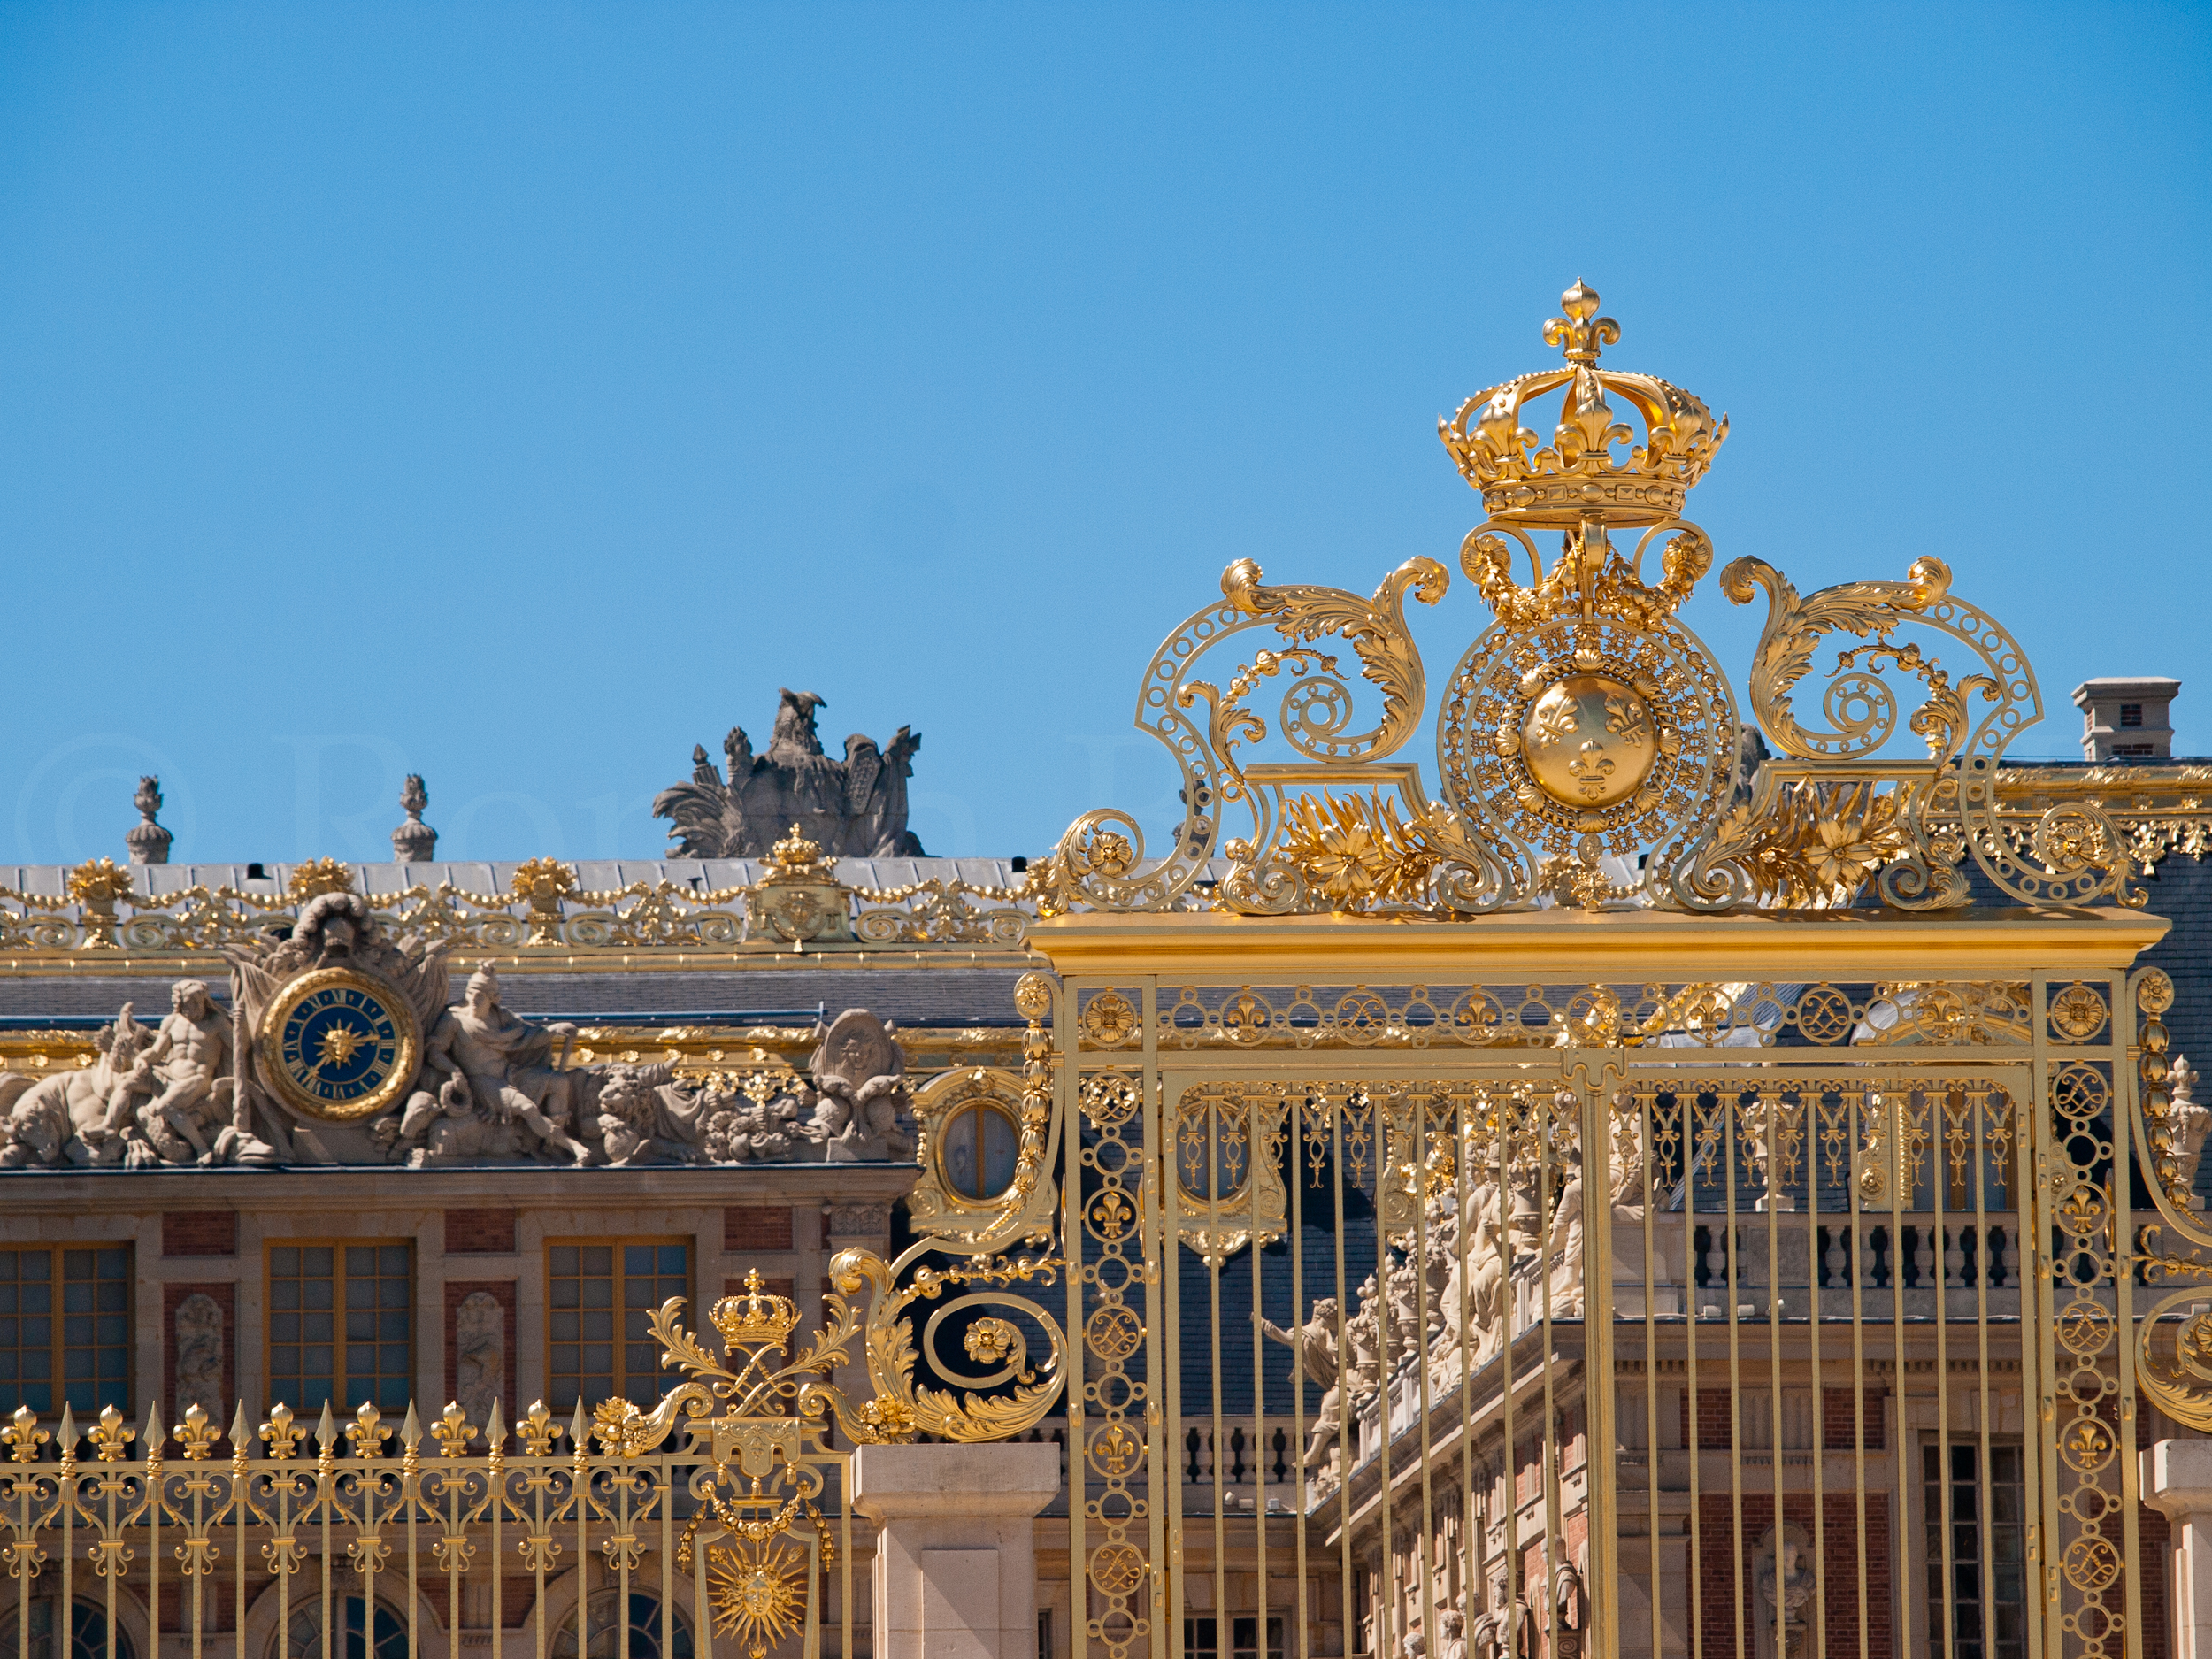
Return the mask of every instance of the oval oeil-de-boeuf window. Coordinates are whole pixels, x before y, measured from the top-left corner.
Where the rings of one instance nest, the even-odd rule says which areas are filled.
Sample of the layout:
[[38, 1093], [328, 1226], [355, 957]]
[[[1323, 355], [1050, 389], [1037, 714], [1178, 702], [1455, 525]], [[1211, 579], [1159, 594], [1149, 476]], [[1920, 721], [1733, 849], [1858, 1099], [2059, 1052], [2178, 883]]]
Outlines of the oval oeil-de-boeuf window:
[[957, 1196], [978, 1203], [998, 1198], [1012, 1185], [1018, 1159], [1018, 1125], [1004, 1107], [992, 1100], [977, 1100], [957, 1106], [947, 1120], [941, 1141], [941, 1168], [945, 1185]]

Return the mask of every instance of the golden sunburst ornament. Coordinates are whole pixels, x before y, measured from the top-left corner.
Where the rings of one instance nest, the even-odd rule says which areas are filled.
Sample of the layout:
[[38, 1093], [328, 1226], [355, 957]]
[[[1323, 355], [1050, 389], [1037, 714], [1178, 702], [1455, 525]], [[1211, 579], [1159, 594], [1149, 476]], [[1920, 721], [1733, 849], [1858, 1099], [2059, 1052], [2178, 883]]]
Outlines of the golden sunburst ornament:
[[365, 1033], [347, 1026], [335, 1025], [323, 1031], [320, 1037], [318, 1071], [332, 1065], [344, 1065], [366, 1040]]
[[807, 1604], [807, 1561], [804, 1550], [761, 1540], [733, 1547], [715, 1546], [708, 1550], [710, 1592], [717, 1634], [734, 1635], [747, 1645], [748, 1659], [764, 1659], [768, 1648], [800, 1627]]

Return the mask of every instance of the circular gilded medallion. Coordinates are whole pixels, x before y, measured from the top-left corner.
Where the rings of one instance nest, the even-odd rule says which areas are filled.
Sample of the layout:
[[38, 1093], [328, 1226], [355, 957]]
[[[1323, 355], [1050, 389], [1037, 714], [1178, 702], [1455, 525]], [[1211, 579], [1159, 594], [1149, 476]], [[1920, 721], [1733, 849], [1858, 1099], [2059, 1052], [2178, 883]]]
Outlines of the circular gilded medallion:
[[1563, 804], [1595, 808], [1609, 807], [1634, 795], [1650, 772], [1657, 749], [1650, 709], [1632, 687], [1608, 676], [1579, 672], [1557, 680], [1531, 703], [1521, 726], [1522, 748], [1532, 776], [1547, 795]]
[[1501, 622], [1474, 641], [1455, 670], [1438, 716], [1438, 751], [1444, 793], [1451, 807], [1503, 835], [1550, 856], [1611, 854], [1626, 859], [1647, 850], [1661, 880], [1723, 810], [1734, 778], [1738, 731], [1732, 696], [1701, 642], [1671, 618], [1638, 623], [1604, 616], [1561, 618], [1525, 627]]
[[399, 991], [373, 977], [348, 968], [325, 968], [303, 975], [283, 987], [263, 1019], [257, 1045], [263, 1074], [287, 1104], [311, 1117], [337, 1123], [364, 1119], [395, 1103], [413, 1079], [421, 1049], [415, 1012]]

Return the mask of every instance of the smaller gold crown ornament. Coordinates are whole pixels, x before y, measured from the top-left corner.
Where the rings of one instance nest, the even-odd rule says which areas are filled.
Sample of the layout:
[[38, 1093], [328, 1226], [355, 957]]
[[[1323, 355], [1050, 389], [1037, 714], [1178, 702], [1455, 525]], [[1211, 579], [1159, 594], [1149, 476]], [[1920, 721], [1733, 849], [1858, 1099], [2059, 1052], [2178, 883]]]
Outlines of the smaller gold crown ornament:
[[787, 836], [776, 841], [771, 850], [768, 860], [785, 874], [811, 872], [822, 863], [823, 849], [805, 835], [801, 826], [795, 822]]
[[[1701, 480], [1728, 432], [1726, 416], [1716, 422], [1702, 401], [1655, 376], [1599, 368], [1601, 350], [1621, 338], [1618, 322], [1599, 314], [1600, 295], [1578, 280], [1561, 296], [1562, 314], [1545, 322], [1544, 341], [1563, 349], [1565, 365], [1517, 377], [1470, 396], [1449, 420], [1439, 419], [1440, 434], [1466, 480], [1481, 493], [1492, 518], [1525, 525], [1598, 523], [1625, 526], [1656, 524], [1680, 515], [1689, 489]], [[1521, 425], [1522, 411], [1532, 400], [1564, 387], [1564, 397], [1550, 445], [1538, 449], [1539, 434]], [[1640, 444], [1632, 426], [1617, 422], [1609, 393], [1632, 405], [1646, 428]], [[1632, 445], [1624, 459], [1613, 453], [1621, 443]]]
[[745, 1281], [747, 1294], [722, 1298], [711, 1308], [709, 1317], [729, 1348], [785, 1349], [801, 1316], [792, 1299], [763, 1292], [764, 1280], [757, 1269], [749, 1271]]

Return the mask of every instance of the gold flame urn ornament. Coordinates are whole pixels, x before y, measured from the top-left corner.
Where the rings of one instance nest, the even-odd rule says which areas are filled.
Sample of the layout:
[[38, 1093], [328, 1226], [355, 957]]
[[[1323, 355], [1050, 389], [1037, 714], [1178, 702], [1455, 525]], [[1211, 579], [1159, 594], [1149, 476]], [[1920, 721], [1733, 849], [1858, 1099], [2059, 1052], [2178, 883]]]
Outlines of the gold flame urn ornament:
[[[1856, 581], [1802, 596], [1774, 566], [1747, 557], [1721, 572], [1720, 594], [1738, 605], [1766, 595], [1770, 610], [1747, 683], [1749, 709], [1773, 752], [1739, 805], [1745, 733], [1728, 678], [1678, 614], [1715, 563], [1711, 538], [1682, 513], [1730, 431], [1701, 398], [1660, 378], [1605, 362], [1624, 330], [1578, 280], [1541, 331], [1562, 361], [1479, 390], [1438, 425], [1444, 446], [1486, 511], [1458, 548], [1457, 565], [1490, 615], [1451, 671], [1433, 707], [1403, 607], [1445, 602], [1451, 575], [1437, 558], [1410, 557], [1365, 597], [1341, 588], [1270, 585], [1251, 559], [1227, 567], [1220, 595], [1165, 639], [1141, 679], [1135, 724], [1162, 742], [1180, 769], [1185, 819], [1163, 856], [1148, 856], [1141, 824], [1112, 807], [1079, 817], [1030, 879], [1042, 909], [1165, 910], [1202, 902], [1253, 915], [1340, 912], [1448, 918], [1558, 903], [1701, 910], [1848, 907], [1866, 896], [1899, 910], [1968, 903], [1967, 856], [2007, 899], [2032, 904], [2141, 902], [2128, 887], [2124, 840], [2094, 807], [2070, 803], [2032, 835], [1998, 823], [1994, 773], [2008, 743], [2043, 712], [2027, 657], [2000, 623], [1952, 593], [1947, 566], [1924, 556], [1899, 580]], [[1403, 749], [1432, 712], [1436, 733], [1437, 793]], [[1839, 634], [1816, 713], [1793, 703], [1830, 634]], [[1923, 701], [1903, 716], [1896, 688], [1917, 684]], [[1944, 640], [1969, 654], [1957, 669], [1935, 654]], [[1225, 878], [1198, 885], [1214, 858], [1227, 860]]]

